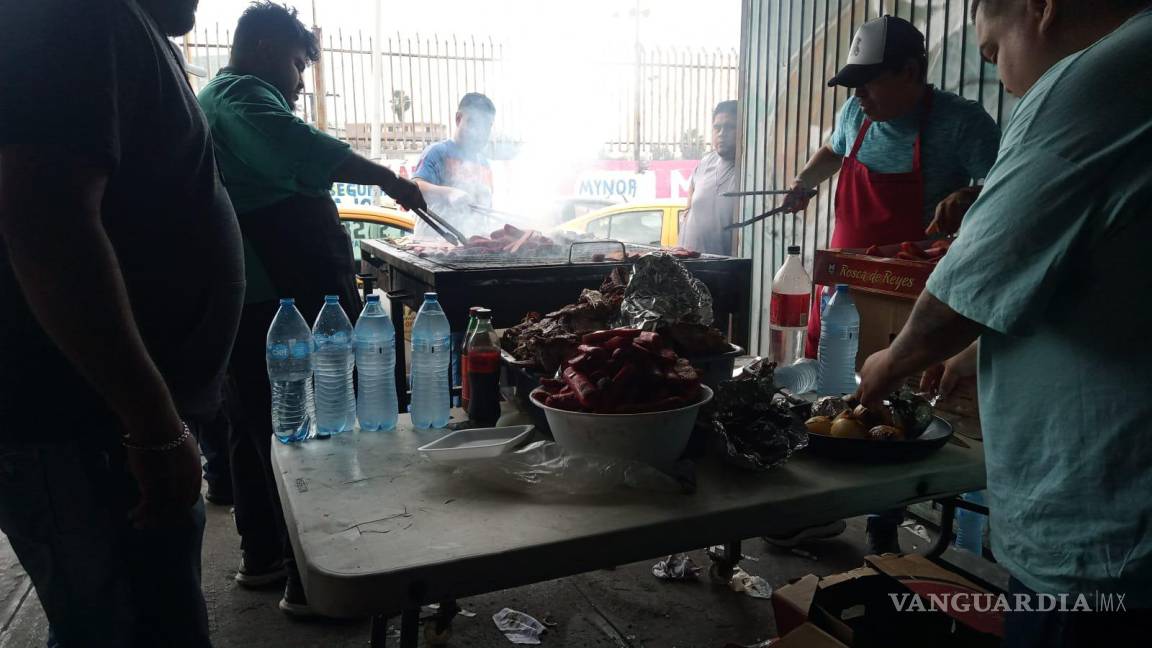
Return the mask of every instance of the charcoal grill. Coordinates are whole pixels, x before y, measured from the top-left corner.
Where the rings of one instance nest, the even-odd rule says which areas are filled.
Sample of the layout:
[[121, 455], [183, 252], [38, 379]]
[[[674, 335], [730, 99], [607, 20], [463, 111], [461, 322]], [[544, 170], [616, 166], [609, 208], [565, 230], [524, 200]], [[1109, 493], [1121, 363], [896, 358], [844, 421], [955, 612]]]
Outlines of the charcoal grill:
[[[425, 257], [400, 249], [383, 240], [361, 240], [361, 258], [372, 268], [379, 286], [388, 293], [392, 310], [391, 315], [397, 334], [397, 386], [404, 386], [405, 347], [403, 341], [403, 305], [418, 311], [425, 292], [436, 292], [453, 331], [466, 329], [469, 306], [482, 305], [493, 310], [493, 326], [506, 329], [520, 322], [528, 311], [549, 312], [575, 302], [582, 289], [597, 289], [613, 268], [632, 265], [626, 256], [656, 251], [656, 247], [607, 241], [578, 242], [565, 246], [553, 246], [527, 256], [500, 254], [450, 254]], [[723, 330], [729, 324], [733, 343], [748, 348], [751, 281], [751, 260], [704, 254], [700, 258], [683, 260], [688, 269], [708, 287], [712, 295], [716, 325]], [[407, 401], [406, 394], [401, 393], [402, 407]], [[608, 257], [623, 252], [622, 259]]]

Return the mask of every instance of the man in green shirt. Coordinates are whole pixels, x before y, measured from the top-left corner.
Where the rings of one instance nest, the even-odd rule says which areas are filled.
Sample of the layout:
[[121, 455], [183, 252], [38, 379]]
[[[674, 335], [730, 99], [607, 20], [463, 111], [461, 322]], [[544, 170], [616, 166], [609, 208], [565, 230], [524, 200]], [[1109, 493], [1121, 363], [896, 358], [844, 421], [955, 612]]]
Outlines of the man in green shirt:
[[239, 221], [244, 240], [248, 290], [229, 369], [237, 386], [230, 446], [234, 487], [235, 518], [242, 541], [243, 558], [235, 580], [245, 587], [263, 587], [289, 580], [280, 608], [291, 614], [309, 613], [291, 554], [270, 462], [270, 394], [264, 356], [265, 336], [280, 297], [293, 297], [306, 320], [313, 322], [327, 294], [340, 295], [342, 305], [353, 322], [360, 311], [350, 245], [329, 192], [332, 181], [379, 186], [408, 210], [426, 206], [418, 188], [386, 168], [353, 153], [345, 143], [313, 128], [292, 113], [303, 89], [303, 72], [319, 55], [314, 35], [296, 18], [296, 11], [267, 1], [249, 6], [237, 24], [229, 63], [202, 91], [198, 98], [212, 132], [216, 158]]
[[[860, 396], [865, 404], [876, 403], [903, 378], [956, 354], [979, 338], [978, 381], [994, 553], [1012, 576], [1011, 590], [1030, 604], [1031, 612], [1017, 603], [1006, 619], [1006, 647], [1126, 645], [1152, 634], [1152, 376], [1147, 345], [1152, 323], [1152, 277], [1145, 258], [1152, 235], [1152, 166], [1152, 86], [1146, 82], [1152, 66], [1152, 5], [1146, 0], [1105, 0], [1079, 3], [1032, 0], [976, 0], [973, 7], [982, 56], [996, 66], [1007, 91], [1022, 97], [1005, 131], [998, 158], [947, 256], [933, 273], [910, 318], [890, 349], [871, 356], [863, 366]], [[1037, 611], [1038, 595], [1069, 595], [1066, 608], [1074, 609], [1080, 595], [1093, 612]], [[1104, 600], [1126, 612], [1100, 615]]]

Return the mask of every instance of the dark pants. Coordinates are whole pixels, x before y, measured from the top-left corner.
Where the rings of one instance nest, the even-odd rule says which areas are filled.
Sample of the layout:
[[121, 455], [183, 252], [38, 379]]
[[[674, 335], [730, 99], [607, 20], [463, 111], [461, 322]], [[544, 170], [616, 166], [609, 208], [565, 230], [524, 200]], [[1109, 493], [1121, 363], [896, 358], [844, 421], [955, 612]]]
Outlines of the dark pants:
[[210, 648], [206, 607], [200, 584], [201, 551], [205, 518], [201, 501], [181, 521], [163, 529], [133, 530], [126, 516], [139, 497], [136, 485], [119, 450], [104, 451], [65, 444], [51, 447], [0, 445], [0, 525], [33, 584], [52, 629], [53, 641], [61, 647], [139, 648], [159, 646]]
[[199, 446], [204, 459], [203, 467], [205, 480], [210, 496], [222, 497], [231, 500], [233, 490], [230, 464], [229, 437], [230, 421], [225, 407], [221, 406], [215, 415], [196, 421], [193, 427], [196, 433]]
[[228, 392], [228, 411], [231, 422], [228, 445], [232, 478], [235, 520], [247, 566], [258, 570], [291, 557], [291, 549], [287, 539], [283, 516], [270, 459], [272, 436], [270, 384], [268, 380], [264, 354], [266, 333], [278, 307], [275, 302], [245, 305], [230, 361], [229, 369], [234, 388]]
[[[251, 568], [259, 569], [284, 559], [291, 578], [297, 578], [295, 566], [271, 462], [271, 445], [273, 441], [271, 414], [271, 395], [265, 359], [266, 334], [278, 308], [277, 302], [263, 302], [244, 306], [229, 366], [233, 388], [229, 393], [229, 417], [232, 423], [229, 439], [235, 518], [246, 565]], [[338, 278], [331, 288], [295, 294], [297, 308], [308, 323], [313, 323], [323, 303], [323, 294], [339, 294], [345, 310], [353, 323], [361, 307], [351, 273], [345, 279]]]
[[[1005, 636], [1001, 646], [1005, 648], [1094, 648], [1098, 646], [1117, 646], [1144, 645], [1152, 639], [1152, 609], [1129, 609], [1119, 612], [1028, 612], [1014, 611], [1007, 614], [1005, 625]], [[1031, 607], [1036, 608], [1036, 592], [1012, 577], [1009, 588], [1010, 601], [1015, 601], [1016, 595], [1027, 595], [1032, 602]], [[1089, 605], [1095, 605], [1093, 596]]]

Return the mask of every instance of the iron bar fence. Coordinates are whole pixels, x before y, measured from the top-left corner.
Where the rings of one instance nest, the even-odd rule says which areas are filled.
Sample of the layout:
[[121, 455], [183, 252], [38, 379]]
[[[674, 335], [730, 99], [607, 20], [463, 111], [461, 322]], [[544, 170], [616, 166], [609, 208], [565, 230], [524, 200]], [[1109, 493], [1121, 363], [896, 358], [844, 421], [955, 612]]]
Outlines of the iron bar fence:
[[[1000, 123], [1011, 113], [1012, 99], [1005, 94], [994, 69], [980, 58], [970, 17], [970, 0], [744, 0], [741, 41], [740, 78], [741, 118], [745, 135], [739, 159], [741, 189], [787, 188], [812, 155], [831, 135], [837, 113], [850, 95], [846, 88], [827, 88], [826, 83], [842, 64], [854, 33], [863, 22], [888, 14], [908, 19], [925, 34], [929, 61], [928, 78], [935, 86], [978, 102]], [[815, 250], [829, 245], [834, 222], [835, 177], [822, 185], [804, 214], [767, 219], [743, 231], [742, 252], [753, 260], [752, 352], [767, 354], [768, 302], [772, 277], [782, 263], [789, 245], [801, 245], [809, 271]], [[754, 196], [742, 200], [740, 214], [744, 219], [774, 208], [774, 197]]]
[[[526, 57], [544, 58], [537, 52], [525, 52], [487, 37], [387, 33], [380, 44], [381, 74], [374, 80], [372, 70], [372, 34], [315, 29], [323, 50], [320, 60], [305, 76], [305, 89], [296, 111], [306, 121], [351, 143], [358, 151], [371, 151], [371, 122], [376, 100], [384, 103], [380, 131], [382, 156], [395, 158], [416, 155], [429, 144], [451, 136], [458, 99], [468, 91], [487, 93], [498, 106], [493, 132], [496, 159], [510, 154], [531, 136], [523, 124], [547, 117], [538, 114], [539, 100], [531, 97], [540, 74], [565, 75], [566, 70], [527, 64]], [[582, 78], [596, 79], [595, 84], [572, 88], [572, 97], [556, 99], [586, 103], [588, 110], [607, 114], [597, 135], [602, 157], [620, 159], [697, 159], [710, 148], [711, 111], [718, 102], [735, 98], [738, 84], [738, 52], [690, 48], [641, 48], [638, 53], [592, 53], [579, 62]], [[188, 61], [206, 69], [209, 77], [192, 79], [197, 91], [229, 61], [231, 30], [209, 25], [192, 31], [181, 43]]]

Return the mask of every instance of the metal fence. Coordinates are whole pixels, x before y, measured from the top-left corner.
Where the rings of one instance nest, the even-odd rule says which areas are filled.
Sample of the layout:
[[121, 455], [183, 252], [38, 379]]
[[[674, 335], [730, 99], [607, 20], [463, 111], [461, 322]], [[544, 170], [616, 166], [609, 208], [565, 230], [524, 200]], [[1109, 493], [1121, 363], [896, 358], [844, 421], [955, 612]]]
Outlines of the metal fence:
[[[543, 119], [539, 81], [572, 72], [534, 59], [548, 59], [552, 54], [517, 49], [515, 45], [472, 36], [388, 34], [376, 48], [371, 35], [315, 29], [322, 46], [322, 58], [306, 75], [306, 89], [297, 108], [299, 116], [364, 151], [371, 150], [371, 122], [379, 100], [381, 151], [387, 158], [411, 154], [452, 134], [457, 101], [465, 92], [476, 91], [490, 95], [498, 107], [493, 132], [496, 157], [514, 154], [516, 147], [533, 136], [525, 124]], [[571, 87], [569, 101], [582, 102], [582, 110], [598, 112], [596, 137], [602, 157], [632, 159], [696, 159], [710, 147], [711, 111], [718, 101], [737, 98], [738, 52], [681, 48], [650, 49], [626, 47], [592, 53], [570, 64], [587, 83]], [[182, 43], [187, 60], [206, 69], [210, 78], [228, 61], [232, 32], [217, 25], [193, 30]], [[375, 86], [372, 59], [374, 48], [380, 52], [380, 69]], [[193, 79], [198, 91], [208, 79]]]
[[[850, 96], [847, 88], [826, 88], [826, 83], [842, 65], [856, 29], [868, 20], [887, 14], [906, 18], [925, 34], [929, 60], [928, 79], [936, 86], [981, 103], [999, 123], [1011, 113], [1012, 102], [997, 79], [995, 69], [981, 60], [970, 19], [970, 0], [745, 0], [743, 9], [740, 82], [745, 138], [740, 164], [743, 189], [787, 188], [812, 154], [829, 139], [838, 110]], [[757, 352], [767, 353], [768, 299], [772, 277], [782, 263], [788, 245], [801, 245], [809, 271], [815, 249], [829, 245], [834, 221], [833, 201], [836, 177], [824, 183], [804, 214], [769, 219], [744, 230], [742, 245], [744, 255], [753, 259], [753, 304], [752, 349]], [[755, 197], [743, 200], [740, 212], [745, 219], [775, 207], [774, 198]]]

